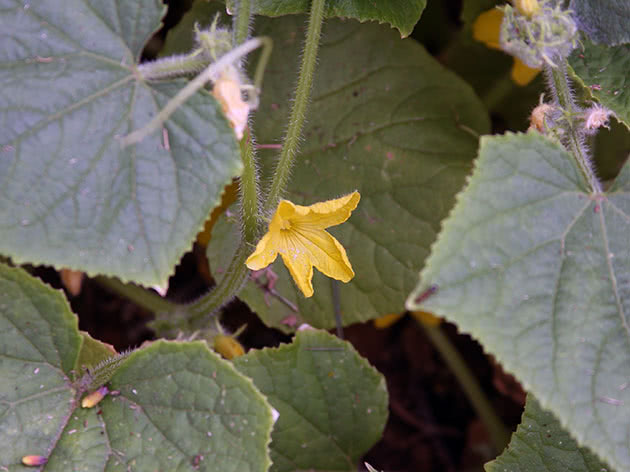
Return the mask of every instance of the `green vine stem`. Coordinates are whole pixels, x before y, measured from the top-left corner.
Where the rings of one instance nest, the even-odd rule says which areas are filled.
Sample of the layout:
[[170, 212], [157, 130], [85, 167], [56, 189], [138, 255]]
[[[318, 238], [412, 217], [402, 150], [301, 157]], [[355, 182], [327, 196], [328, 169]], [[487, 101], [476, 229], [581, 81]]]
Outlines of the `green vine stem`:
[[233, 22], [234, 40], [234, 45], [239, 45], [245, 42], [249, 35], [249, 27], [251, 15], [251, 0], [238, 0], [237, 3], [236, 14]]
[[419, 322], [434, 346], [437, 350], [457, 379], [477, 414], [486, 425], [496, 452], [499, 453], [507, 446], [510, 438], [510, 434], [492, 407], [486, 396], [479, 385], [475, 377], [471, 372], [462, 357], [442, 331], [440, 326], [428, 326]]
[[[322, 25], [325, 0], [313, 0], [306, 40], [305, 50], [302, 60], [294, 104], [291, 112], [289, 126], [272, 184], [270, 195], [266, 203], [265, 212], [271, 211], [276, 205], [288, 179], [303, 125], [316, 63], [317, 54]], [[187, 307], [188, 314], [187, 329], [198, 329], [201, 321], [214, 314], [237, 294], [245, 283], [249, 272], [245, 263], [257, 238], [258, 211], [251, 211], [247, 223], [245, 212], [243, 215], [244, 237], [223, 279], [207, 294]], [[246, 166], [250, 165], [251, 177], [244, 175], [243, 186], [243, 205], [254, 204], [253, 200], [245, 202], [245, 195], [251, 193], [246, 187], [255, 184], [255, 163], [253, 159], [253, 145], [251, 136], [246, 141], [247, 146], [243, 154]], [[265, 66], [271, 51], [271, 43], [268, 47], [264, 47], [255, 72], [254, 81], [256, 87], [260, 86]]]
[[184, 321], [188, 329], [194, 330], [202, 327], [201, 321], [205, 322], [209, 316], [216, 315], [218, 310], [234, 298], [246, 282], [249, 272], [245, 262], [251, 251], [251, 246], [242, 241], [224, 276], [215, 287], [211, 289], [209, 293], [187, 306], [186, 310], [188, 315], [188, 319]]
[[259, 234], [260, 219], [259, 196], [259, 186], [256, 161], [252, 140], [251, 132], [248, 130], [244, 138], [240, 143], [242, 159], [244, 165], [239, 184], [240, 196], [243, 240], [241, 244], [249, 245], [254, 245], [257, 241]]
[[553, 67], [545, 63], [544, 70], [553, 98], [556, 103], [564, 112], [567, 120], [564, 128], [564, 132], [563, 140], [571, 153], [574, 157], [580, 169], [587, 181], [593, 193], [598, 194], [602, 192], [601, 184], [597, 178], [593, 169], [590, 158], [584, 135], [580, 130], [576, 118], [580, 108], [575, 104], [571, 87], [569, 83], [567, 71], [567, 62], [566, 58], [556, 58], [557, 67]]
[[305, 45], [294, 102], [291, 110], [287, 133], [285, 137], [281, 152], [264, 208], [265, 213], [269, 213], [275, 209], [287, 184], [298, 147], [302, 129], [304, 123], [316, 64], [317, 55], [320, 39], [324, 13], [325, 0], [313, 0], [312, 2]]

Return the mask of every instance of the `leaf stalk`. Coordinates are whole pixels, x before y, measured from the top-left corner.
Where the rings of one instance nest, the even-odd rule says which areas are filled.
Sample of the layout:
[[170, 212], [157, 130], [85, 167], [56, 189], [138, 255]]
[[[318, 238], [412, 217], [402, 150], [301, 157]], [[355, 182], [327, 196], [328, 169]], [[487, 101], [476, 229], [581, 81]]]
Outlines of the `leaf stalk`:
[[298, 148], [311, 90], [322, 28], [324, 13], [325, 0], [313, 0], [311, 8], [307, 32], [295, 97], [291, 111], [288, 128], [264, 208], [265, 213], [270, 213], [275, 209], [287, 185]]

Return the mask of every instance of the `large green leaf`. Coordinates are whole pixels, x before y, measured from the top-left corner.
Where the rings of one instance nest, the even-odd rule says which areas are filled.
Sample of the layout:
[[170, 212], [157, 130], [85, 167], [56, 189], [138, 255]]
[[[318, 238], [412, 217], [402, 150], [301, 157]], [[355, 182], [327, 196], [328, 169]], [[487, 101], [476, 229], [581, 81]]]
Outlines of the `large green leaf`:
[[57, 0], [22, 2], [0, 0], [0, 27], [5, 38], [0, 53], [0, 125], [0, 186], [2, 193], [0, 208], [0, 252], [17, 261], [74, 268], [92, 274], [106, 274], [148, 285], [164, 284], [183, 253], [188, 249], [211, 209], [220, 201], [220, 190], [240, 172], [241, 164], [233, 132], [213, 97], [204, 91], [197, 93], [166, 122], [164, 130], [131, 147], [122, 149], [119, 138], [146, 124], [186, 82], [151, 84], [137, 77], [135, 65], [145, 41], [159, 25], [164, 8], [159, 0], [69, 0], [61, 6]]
[[624, 45], [613, 47], [597, 45], [585, 40], [583, 49], [578, 49], [570, 56], [569, 61], [572, 68], [580, 83], [589, 91], [590, 95], [614, 112], [620, 120], [630, 129], [630, 85], [628, 79], [630, 67], [630, 45]]
[[[296, 203], [307, 204], [330, 199], [359, 189], [362, 199], [349, 221], [331, 231], [347, 249], [356, 277], [348, 284], [339, 284], [341, 310], [345, 324], [363, 321], [391, 312], [400, 312], [439, 228], [440, 223], [454, 203], [454, 195], [462, 187], [477, 146], [477, 134], [489, 131], [488, 118], [481, 104], [468, 86], [434, 60], [422, 47], [412, 40], [400, 40], [395, 33], [382, 26], [330, 20], [325, 26], [303, 143], [292, 176], [287, 197]], [[271, 35], [276, 46], [265, 78], [264, 89], [255, 125], [258, 142], [264, 145], [279, 142], [284, 134], [302, 41], [303, 17], [288, 17], [260, 22], [255, 34]], [[240, 295], [267, 324], [285, 329], [287, 317], [293, 317], [296, 308], [298, 318], [316, 327], [334, 326], [331, 281], [316, 271], [314, 279], [315, 296], [305, 300], [279, 259], [271, 268], [280, 277], [275, 288], [280, 297], [268, 295], [251, 281]], [[267, 176], [278, 152], [264, 149], [259, 153]]]
[[68, 380], [81, 346], [77, 320], [72, 314], [66, 301], [61, 294], [27, 275], [24, 271], [0, 264], [0, 380], [0, 441], [2, 452], [0, 456], [0, 469], [18, 465], [22, 457], [28, 455], [44, 455], [58, 435], [59, 428], [74, 410], [73, 401], [75, 393]]
[[617, 45], [630, 42], [630, 3], [626, 0], [572, 0], [571, 4], [571, 8], [575, 10], [580, 28], [587, 33], [592, 40], [598, 43], [604, 43], [610, 45]]
[[630, 389], [626, 388], [630, 377], [630, 328], [626, 314], [630, 307], [630, 167], [625, 166], [608, 194], [592, 195], [571, 156], [558, 144], [536, 133], [482, 138], [479, 156], [473, 176], [443, 228], [421, 275], [421, 282], [408, 299], [407, 308], [432, 312], [456, 322], [463, 331], [470, 333], [534, 394], [545, 408], [550, 409], [577, 439], [619, 470], [630, 470], [630, 445], [626, 433], [630, 420]]
[[253, 351], [234, 360], [235, 367], [250, 377], [279, 413], [279, 418], [274, 427], [271, 446], [272, 472], [313, 471], [356, 471], [358, 460], [381, 436], [387, 416], [388, 400], [384, 378], [359, 355], [351, 345], [323, 331], [306, 330], [298, 332], [292, 344], [273, 349]]
[[580, 447], [575, 441], [562, 427], [552, 413], [541, 408], [538, 402], [530, 395], [527, 400], [521, 423], [512, 437], [508, 448], [495, 460], [485, 465], [486, 472], [534, 472], [613, 472], [603, 464], [589, 450]]
[[47, 471], [92, 470], [122, 471], [187, 470], [197, 463], [195, 470], [214, 471], [266, 471], [269, 465], [268, 444], [272, 427], [270, 406], [249, 380], [199, 342], [190, 343], [158, 342], [131, 354], [114, 374], [109, 384], [110, 390], [118, 390], [121, 395], [105, 397], [95, 409], [80, 408], [81, 384], [73, 381], [72, 370], [80, 358], [82, 338], [77, 328], [77, 321], [61, 292], [52, 289], [20, 270], [0, 265], [0, 418], [0, 470], [26, 470], [19, 466], [22, 456], [39, 455], [48, 458]]
[[[325, 8], [325, 16], [329, 18], [336, 17], [352, 18], [362, 22], [369, 21], [377, 21], [381, 23], [388, 23], [399, 30], [402, 37], [406, 37], [412, 32], [415, 25], [418, 22], [428, 0], [337, 0], [328, 2]], [[272, 17], [309, 12], [311, 0], [253, 0], [254, 6], [254, 13]], [[228, 10], [234, 11], [235, 5], [235, 0], [227, 0]]]

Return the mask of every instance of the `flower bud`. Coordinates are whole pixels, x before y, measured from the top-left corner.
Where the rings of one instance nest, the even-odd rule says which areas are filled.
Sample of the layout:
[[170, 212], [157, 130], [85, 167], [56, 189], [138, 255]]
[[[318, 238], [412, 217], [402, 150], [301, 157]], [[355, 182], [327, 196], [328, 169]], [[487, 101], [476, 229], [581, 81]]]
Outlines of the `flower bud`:
[[245, 351], [242, 345], [233, 337], [228, 335], [223, 334], [219, 334], [214, 337], [213, 346], [215, 351], [222, 355], [225, 358], [229, 360], [244, 355]]
[[22, 458], [22, 464], [26, 466], [41, 466], [47, 463], [47, 459], [45, 456], [35, 455], [28, 455], [23, 457]]
[[102, 386], [95, 391], [85, 396], [82, 400], [81, 404], [82, 408], [91, 408], [98, 404], [109, 392], [108, 388], [106, 386]]
[[584, 128], [587, 134], [591, 134], [601, 127], [605, 127], [609, 129], [609, 124], [608, 126], [609, 119], [613, 112], [600, 104], [595, 104], [584, 111]]
[[551, 116], [554, 110], [553, 106], [546, 103], [541, 102], [538, 106], [535, 107], [530, 116], [530, 129], [535, 129], [541, 133], [545, 133], [549, 129], [551, 125], [553, 120]]
[[549, 0], [540, 0], [536, 2], [522, 0], [516, 2], [517, 8], [515, 9], [508, 5], [504, 7], [504, 17], [501, 26], [500, 43], [503, 50], [517, 57], [530, 67], [539, 69], [545, 63], [555, 68], [557, 59], [566, 58], [578, 44], [578, 28], [570, 10], [563, 10], [559, 5], [555, 5]]

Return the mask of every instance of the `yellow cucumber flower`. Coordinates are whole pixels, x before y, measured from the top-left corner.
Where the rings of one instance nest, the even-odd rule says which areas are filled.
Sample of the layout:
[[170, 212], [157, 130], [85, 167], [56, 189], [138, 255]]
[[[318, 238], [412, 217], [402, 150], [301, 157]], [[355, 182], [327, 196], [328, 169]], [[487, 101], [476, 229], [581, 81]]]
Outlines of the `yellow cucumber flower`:
[[311, 297], [313, 293], [312, 279], [314, 266], [326, 276], [345, 282], [350, 281], [355, 275], [344, 248], [335, 238], [324, 229], [345, 222], [359, 203], [360, 194], [356, 191], [350, 194], [337, 199], [321, 202], [308, 206], [300, 206], [286, 200], [281, 200], [270, 222], [268, 231], [259, 242], [255, 250], [246, 261], [247, 267], [253, 270], [260, 270], [273, 263], [279, 253], [298, 287], [306, 297]]
[[[488, 48], [501, 50], [499, 40], [501, 24], [503, 17], [503, 11], [496, 9], [492, 9], [481, 14], [477, 17], [473, 25], [473, 38], [485, 44]], [[524, 86], [530, 83], [536, 76], [540, 70], [528, 66], [519, 59], [515, 57], [513, 66], [511, 72], [511, 78], [517, 85]]]

